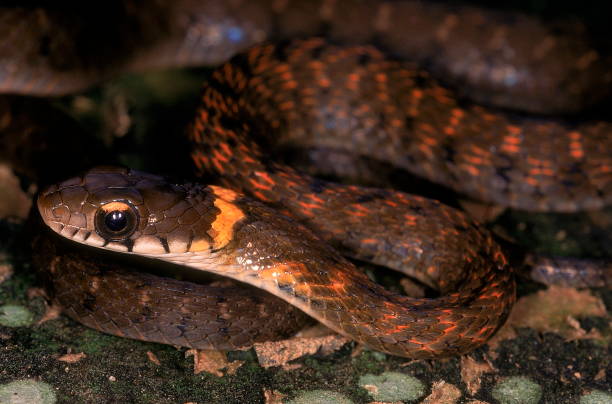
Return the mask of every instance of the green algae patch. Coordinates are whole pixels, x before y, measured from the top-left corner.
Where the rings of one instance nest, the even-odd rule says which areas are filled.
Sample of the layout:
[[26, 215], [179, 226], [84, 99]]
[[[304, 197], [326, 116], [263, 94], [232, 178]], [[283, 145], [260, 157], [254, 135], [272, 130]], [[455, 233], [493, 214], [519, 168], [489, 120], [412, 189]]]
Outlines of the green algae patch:
[[53, 404], [57, 401], [55, 393], [49, 384], [32, 380], [20, 380], [2, 385], [0, 385], [0, 403], [7, 404]]
[[34, 319], [34, 315], [26, 308], [24, 306], [14, 305], [4, 305], [0, 307], [0, 325], [8, 327], [23, 327], [31, 325]]
[[582, 404], [612, 404], [612, 394], [597, 390], [595, 390], [581, 397], [579, 403]]
[[501, 380], [493, 389], [492, 396], [502, 404], [537, 404], [540, 400], [542, 396], [542, 389], [540, 385], [532, 381], [530, 378], [522, 376], [514, 376]]
[[326, 390], [313, 390], [311, 391], [306, 391], [301, 393], [292, 400], [291, 400], [286, 404], [353, 404], [352, 401], [342, 394], [337, 392]]
[[366, 389], [376, 401], [388, 401], [392, 402], [399, 401], [415, 401], [424, 395], [425, 391], [425, 385], [418, 379], [412, 376], [397, 372], [385, 372], [380, 375], [367, 374], [359, 378], [359, 384], [362, 388]]

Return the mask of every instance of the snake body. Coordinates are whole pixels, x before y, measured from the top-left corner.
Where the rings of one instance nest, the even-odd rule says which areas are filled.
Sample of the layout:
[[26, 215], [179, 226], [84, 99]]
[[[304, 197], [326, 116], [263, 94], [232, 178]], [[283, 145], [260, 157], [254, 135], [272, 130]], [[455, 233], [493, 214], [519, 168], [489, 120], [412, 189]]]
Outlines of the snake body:
[[[489, 233], [460, 212], [431, 200], [394, 191], [341, 185], [312, 178], [279, 163], [270, 162], [260, 144], [280, 138], [282, 143], [298, 139], [334, 149], [350, 148], [354, 152], [384, 160], [476, 198], [530, 210], [571, 211], [604, 207], [612, 198], [612, 170], [606, 150], [612, 142], [609, 124], [600, 122], [572, 124], [556, 120], [529, 118], [467, 103], [414, 66], [392, 60], [369, 46], [333, 46], [319, 38], [256, 46], [216, 70], [204, 90], [201, 106], [189, 131], [193, 147], [192, 157], [201, 174], [214, 174], [224, 187], [173, 183], [156, 176], [125, 169], [95, 169], [45, 190], [37, 200], [44, 222], [61, 235], [84, 244], [176, 263], [198, 270], [214, 272], [257, 287], [283, 299], [338, 332], [386, 353], [416, 358], [443, 357], [467, 352], [485, 342], [505, 320], [514, 300], [514, 277], [502, 252]], [[202, 291], [155, 277], [160, 294], [137, 284], [142, 281], [109, 268], [100, 271], [109, 279], [92, 282], [97, 276], [80, 277], [78, 268], [69, 275], [56, 274], [55, 287], [64, 291], [72, 278], [82, 286], [73, 293], [59, 293], [58, 298], [73, 318], [104, 331], [141, 339], [205, 348], [239, 348], [271, 336], [266, 332], [246, 331], [247, 311], [226, 312], [211, 326], [208, 311], [188, 310], [192, 303], [201, 299]], [[349, 256], [400, 270], [440, 289], [442, 297], [435, 299], [415, 299], [393, 294], [376, 285], [322, 240]], [[402, 53], [390, 20], [406, 15], [417, 3], [377, 3], [378, 22], [373, 29], [397, 55]], [[101, 298], [120, 288], [112, 282], [137, 292], [133, 312], [122, 314]], [[151, 298], [158, 299], [179, 289], [183, 308], [166, 317], [148, 312]], [[303, 22], [316, 25], [337, 12], [337, 2], [313, 3], [318, 17]], [[292, 2], [279, 2], [263, 10], [289, 18], [297, 6]], [[44, 92], [56, 91], [43, 79], [16, 86]], [[352, 4], [356, 12], [345, 17], [361, 19], [372, 9], [362, 3]], [[292, 320], [278, 331], [285, 334], [302, 320], [287, 308]], [[101, 78], [120, 67], [110, 66], [106, 72], [93, 71], [92, 77]], [[592, 68], [600, 62], [597, 57], [577, 70]], [[279, 35], [292, 31], [277, 20]], [[112, 221], [126, 219], [130, 232]], [[77, 88], [92, 80], [72, 81]], [[13, 75], [3, 82], [19, 83]], [[522, 108], [540, 110], [536, 103]], [[238, 325], [228, 326], [230, 319], [238, 319]]]
[[[430, 200], [407, 197], [404, 204], [415, 222], [427, 232], [451, 233], [457, 240], [454, 254], [463, 268], [451, 267], [453, 271], [440, 279], [441, 288], [455, 291], [437, 299], [414, 299], [389, 292], [375, 283], [307, 229], [270, 208], [225, 188], [190, 184], [172, 184], [160, 177], [129, 170], [101, 168], [91, 170], [81, 177], [75, 177], [46, 190], [39, 196], [38, 206], [45, 223], [56, 232], [75, 241], [112, 250], [154, 258], [220, 274], [265, 290], [294, 305], [334, 330], [376, 349], [397, 355], [418, 358], [444, 357], [469, 351], [485, 342], [497, 329], [507, 316], [514, 300], [514, 279], [502, 253], [487, 233], [468, 223], [461, 213]], [[178, 310], [172, 326], [184, 343], [193, 344], [181, 326], [182, 318], [199, 316], [198, 312]], [[202, 347], [217, 347], [214, 341], [195, 337], [195, 343]], [[95, 296], [100, 281], [89, 285], [89, 293]], [[435, 211], [430, 222], [426, 216]], [[146, 303], [146, 294], [138, 297]], [[114, 321], [119, 325], [123, 316]]]

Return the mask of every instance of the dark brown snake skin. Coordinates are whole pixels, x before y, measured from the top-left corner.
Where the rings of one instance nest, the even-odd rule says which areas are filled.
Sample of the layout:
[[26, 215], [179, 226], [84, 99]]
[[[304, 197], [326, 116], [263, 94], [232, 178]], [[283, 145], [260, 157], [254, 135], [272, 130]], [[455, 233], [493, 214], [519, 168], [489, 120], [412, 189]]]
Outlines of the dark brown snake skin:
[[[375, 283], [307, 229], [272, 209], [225, 188], [190, 184], [173, 184], [160, 177], [125, 169], [97, 168], [43, 191], [38, 200], [39, 210], [46, 224], [64, 237], [89, 245], [159, 259], [226, 276], [265, 290], [285, 300], [334, 330], [378, 350], [402, 356], [417, 358], [445, 357], [467, 352], [484, 343], [503, 323], [514, 301], [514, 278], [501, 251], [486, 231], [470, 223], [462, 213], [431, 200], [395, 193], [373, 201], [388, 204], [393, 211], [401, 207], [415, 224], [407, 242], [445, 243], [443, 250], [425, 249], [416, 245], [403, 247], [408, 254], [430, 263], [425, 274], [432, 276], [440, 272], [439, 286], [446, 295], [436, 299], [415, 299], [392, 293]], [[193, 321], [200, 313], [178, 311], [171, 327], [176, 332], [163, 338], [201, 348], [217, 347], [214, 342], [199, 334], [191, 338], [184, 332], [183, 321]], [[142, 339], [150, 339], [149, 335], [131, 315], [120, 315], [114, 323], [122, 335], [138, 335]], [[129, 217], [128, 233], [113, 232], [107, 218], [120, 211]], [[94, 297], [86, 314], [99, 318], [95, 297], [102, 281], [94, 279], [89, 282], [88, 293]], [[133, 292], [142, 305], [148, 303], [142, 288], [135, 288]], [[382, 191], [363, 189], [356, 194], [375, 197]], [[388, 217], [383, 210], [378, 215]]]
[[[285, 166], [267, 161], [254, 140], [267, 142], [271, 138], [341, 149], [350, 144], [351, 151], [384, 160], [479, 199], [530, 210], [571, 211], [598, 208], [610, 203], [612, 168], [607, 151], [612, 140], [607, 122], [577, 124], [512, 115], [464, 102], [415, 67], [388, 59], [370, 47], [336, 47], [316, 38], [277, 45], [260, 45], [216, 70], [204, 92], [202, 104], [189, 135], [194, 145], [192, 157], [201, 172], [218, 174], [223, 184], [273, 205], [296, 220], [276, 219], [267, 208], [221, 188], [166, 184], [162, 179], [131, 171], [97, 170], [67, 182], [42, 195], [38, 202], [46, 222], [65, 236], [89, 243], [95, 240], [91, 217], [110, 195], [100, 187], [110, 185], [113, 198], [130, 201], [142, 217], [138, 230], [121, 242], [104, 242], [108, 246], [220, 273], [262, 288], [297, 306], [333, 329], [382, 351], [415, 358], [440, 357], [464, 353], [485, 342], [503, 322], [514, 300], [514, 282], [503, 254], [490, 235], [459, 212], [437, 202], [393, 191], [343, 186], [306, 177]], [[236, 327], [209, 326], [189, 314], [174, 320], [162, 320], [164, 332], [143, 320], [153, 317], [142, 313], [151, 294], [143, 287], [134, 313], [115, 319], [102, 306], [91, 284], [88, 297], [66, 298], [69, 303], [90, 300], [90, 309], [70, 315], [98, 329], [137, 338], [204, 348], [241, 348], [273, 333], [256, 333], [246, 342], [246, 319]], [[433, 300], [410, 299], [392, 294], [374, 284], [316, 238], [319, 236], [350, 256], [398, 269], [440, 289], [444, 296]], [[392, 52], [403, 55], [390, 21], [417, 7], [435, 12], [417, 2], [376, 4], [378, 19], [371, 30]], [[41, 75], [27, 82], [5, 74], [5, 82], [27, 92], [71, 91], [61, 85], [61, 75], [51, 74], [58, 87]], [[92, 78], [70, 81], [75, 89], [137, 63], [121, 61], [117, 66], [88, 71]], [[576, 71], [587, 71], [603, 61], [592, 53], [588, 62], [573, 64], [573, 85], [580, 81]], [[289, 18], [295, 11], [293, 2], [274, 2], [271, 15]], [[321, 18], [330, 20], [339, 2], [312, 3]], [[505, 98], [495, 96], [499, 82], [475, 97], [506, 106]], [[166, 205], [152, 200], [150, 193], [172, 199], [177, 192], [188, 201]], [[201, 230], [180, 220], [190, 209], [198, 211]], [[364, 18], [370, 6], [355, 3], [355, 17], [348, 13], [339, 19]], [[123, 285], [137, 280], [117, 277], [113, 269], [103, 271]], [[517, 106], [529, 110], [544, 110], [534, 101]], [[225, 337], [211, 337], [210, 329], [224, 329]], [[192, 253], [199, 258], [189, 261], [177, 253]], [[458, 23], [451, 18], [445, 20], [450, 31]], [[555, 49], [559, 43], [554, 40], [542, 49]], [[281, 37], [291, 29], [275, 27]], [[572, 109], [553, 104], [551, 111]], [[251, 263], [254, 254], [261, 258], [258, 265]], [[329, 37], [344, 40], [340, 31]], [[316, 237], [298, 223], [315, 230]], [[448, 37], [437, 32], [436, 39]]]

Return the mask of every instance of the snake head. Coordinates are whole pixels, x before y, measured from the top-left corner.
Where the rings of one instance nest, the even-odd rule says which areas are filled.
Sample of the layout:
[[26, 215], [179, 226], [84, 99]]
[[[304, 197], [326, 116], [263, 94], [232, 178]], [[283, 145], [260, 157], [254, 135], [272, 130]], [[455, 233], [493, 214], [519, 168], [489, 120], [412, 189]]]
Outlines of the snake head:
[[193, 244], [201, 241], [197, 238], [207, 234], [217, 213], [214, 204], [214, 194], [206, 187], [195, 185], [171, 183], [163, 177], [125, 168], [96, 167], [81, 175], [51, 186], [40, 193], [37, 203], [39, 211], [45, 224], [63, 237], [88, 245], [117, 251], [151, 255], [157, 255], [188, 251]]

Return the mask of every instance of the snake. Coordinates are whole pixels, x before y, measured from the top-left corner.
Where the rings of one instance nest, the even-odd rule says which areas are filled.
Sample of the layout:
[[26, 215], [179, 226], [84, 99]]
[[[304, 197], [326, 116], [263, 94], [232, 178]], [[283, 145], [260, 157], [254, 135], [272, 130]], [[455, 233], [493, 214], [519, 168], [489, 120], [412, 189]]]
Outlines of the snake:
[[[572, 211], [599, 208], [610, 203], [612, 169], [604, 147], [612, 141], [606, 122], [577, 123], [535, 118], [467, 102], [420, 69], [365, 45], [337, 45], [318, 38], [257, 45], [214, 71], [203, 92], [201, 104], [189, 129], [193, 160], [200, 175], [214, 173], [220, 186], [173, 182], [158, 176], [123, 168], [95, 168], [40, 192], [38, 208], [47, 226], [64, 237], [89, 246], [174, 263], [192, 270], [216, 273], [256, 287], [287, 302], [337, 332], [380, 351], [411, 358], [437, 358], [466, 353], [485, 343], [505, 321], [516, 297], [513, 273], [504, 253], [488, 231], [461, 212], [437, 201], [392, 190], [343, 185], [313, 178], [280, 163], [270, 161], [261, 145], [273, 139], [296, 138], [335, 148], [348, 144], [359, 154], [370, 154], [475, 198], [528, 210]], [[73, 264], [72, 283], [52, 265], [51, 274], [65, 279], [56, 283], [59, 299], [73, 318], [103, 331], [139, 339], [203, 348], [241, 348], [271, 333], [246, 327], [258, 321], [238, 309], [234, 314], [224, 297], [215, 298], [224, 309], [216, 316], [193, 302], [206, 300], [204, 290], [185, 282], [123, 273], [112, 266], [90, 271]], [[339, 253], [407, 273], [440, 290], [441, 298], [415, 299], [387, 291], [372, 281]], [[258, 315], [285, 333], [304, 316], [287, 308], [291, 321], [279, 325], [276, 302], [265, 294], [250, 301]], [[81, 284], [80, 297], [62, 291], [60, 283]], [[291, 2], [278, 2], [274, 13], [289, 12]], [[129, 309], [119, 291], [124, 285], [133, 302]], [[378, 31], [389, 30], [389, 25], [379, 22]], [[384, 14], [394, 7], [384, 2]], [[163, 303], [157, 311], [151, 299]]]

